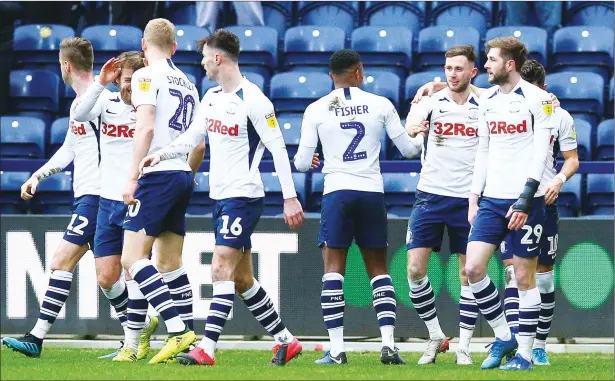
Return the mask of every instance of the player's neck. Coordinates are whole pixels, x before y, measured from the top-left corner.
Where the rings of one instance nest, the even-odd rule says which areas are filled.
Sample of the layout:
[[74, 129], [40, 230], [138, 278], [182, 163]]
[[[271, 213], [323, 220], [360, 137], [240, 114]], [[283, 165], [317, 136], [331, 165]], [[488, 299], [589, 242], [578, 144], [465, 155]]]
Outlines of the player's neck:
[[225, 67], [220, 69], [217, 82], [220, 84], [224, 93], [229, 93], [234, 92], [241, 82], [243, 78], [238, 66], [231, 66], [229, 67]]
[[358, 87], [360, 87], [355, 84], [348, 82], [335, 82], [334, 84], [334, 88], [336, 89], [343, 88]]
[[471, 89], [469, 85], [468, 86], [463, 92], [455, 92], [451, 90], [451, 89], [447, 87], [447, 93], [450, 98], [457, 104], [462, 105], [466, 103], [468, 99]]
[[511, 92], [517, 85], [521, 79], [520, 73], [516, 72], [511, 72], [509, 75], [509, 80], [505, 83], [500, 84], [500, 91], [505, 94], [507, 94]]
[[148, 63], [148, 65], [152, 65], [153, 63], [157, 61], [171, 59], [171, 54], [167, 52], [163, 52], [158, 49], [154, 47], [149, 47], [145, 53], [145, 56]]
[[72, 84], [71, 86], [75, 92], [77, 96], [81, 96], [94, 81], [94, 76], [92, 72], [84, 72], [82, 73], [76, 74], [72, 80]]

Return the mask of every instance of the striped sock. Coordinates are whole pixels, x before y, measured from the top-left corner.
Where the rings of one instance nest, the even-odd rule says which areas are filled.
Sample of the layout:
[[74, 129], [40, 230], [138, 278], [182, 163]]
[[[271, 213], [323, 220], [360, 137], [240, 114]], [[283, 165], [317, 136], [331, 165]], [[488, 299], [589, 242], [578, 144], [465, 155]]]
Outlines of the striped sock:
[[141, 333], [146, 324], [146, 320], [148, 308], [148, 302], [139, 287], [138, 283], [133, 280], [127, 280], [126, 283], [128, 294], [127, 322], [125, 332], [125, 346], [132, 349], [136, 352], [138, 349], [138, 341]]
[[536, 287], [526, 291], [519, 291], [520, 306], [519, 311], [519, 318], [518, 353], [527, 360], [531, 362], [531, 353], [539, 319], [541, 307], [541, 295]]
[[504, 293], [504, 309], [507, 322], [511, 331], [515, 334], [519, 332], [519, 295], [513, 265], [508, 265], [505, 270], [506, 282], [506, 287]]
[[555, 306], [554, 283], [554, 271], [548, 271], [550, 272], [538, 273], [537, 272], [536, 279], [537, 286], [541, 297], [541, 306], [536, 336], [533, 347], [545, 349], [546, 345], [546, 341], [549, 334]]
[[461, 349], [469, 352], [469, 346], [475, 327], [478, 316], [479, 310], [478, 306], [470, 287], [462, 285], [459, 304], [459, 321], [460, 335], [458, 347]]
[[73, 277], [73, 273], [59, 270], [56, 270], [51, 273], [48, 287], [41, 305], [39, 317], [35, 326], [30, 333], [40, 339], [44, 339], [47, 333], [51, 327], [65, 303], [69, 295]]
[[267, 293], [256, 279], [253, 279], [253, 286], [245, 292], [241, 294], [241, 297], [248, 308], [269, 334], [273, 336], [278, 343], [285, 344], [292, 342], [294, 338], [285, 326], [274, 307]]
[[235, 281], [217, 281], [213, 283], [213, 295], [206, 321], [205, 332], [204, 337], [199, 344], [210, 357], [212, 359], [214, 359], [214, 352], [216, 344], [223, 329], [233, 305], [235, 290]]
[[190, 330], [193, 330], [193, 294], [191, 286], [185, 270], [182, 266], [179, 269], [169, 272], [161, 274], [168, 287], [176, 309], [179, 315], [182, 320]]
[[152, 265], [150, 259], [141, 259], [133, 264], [129, 270], [132, 277], [139, 285], [140, 289], [149, 302], [164, 320], [168, 333], [172, 335], [181, 333], [186, 330], [186, 326], [181, 319], [175, 307], [168, 287], [164, 282], [161, 275]]
[[377, 317], [382, 339], [382, 347], [386, 346], [392, 349], [395, 347], [394, 342], [394, 332], [396, 317], [396, 304], [395, 291], [393, 286], [391, 277], [388, 275], [380, 275], [373, 278], [371, 281], [373, 292], [373, 305], [377, 313]]
[[443, 338], [445, 336], [441, 329], [437, 315], [435, 303], [435, 296], [430, 282], [427, 276], [419, 280], [412, 280], [408, 279], [410, 287], [410, 297], [415, 309], [419, 316], [425, 323], [429, 332], [430, 339], [435, 340]]
[[114, 308], [116, 315], [122, 326], [126, 328], [127, 322], [128, 292], [125, 281], [122, 274], [116, 283], [107, 289], [100, 287], [106, 297]]
[[323, 317], [330, 339], [330, 352], [332, 356], [337, 356], [344, 351], [343, 322], [345, 303], [343, 288], [344, 277], [338, 273], [325, 273], [322, 279], [321, 306]]
[[499, 297], [498, 291], [488, 275], [487, 275], [482, 280], [476, 283], [469, 283], [481, 313], [488, 321], [489, 325], [494, 329], [495, 336], [505, 341], [509, 341], [513, 337], [506, 321]]

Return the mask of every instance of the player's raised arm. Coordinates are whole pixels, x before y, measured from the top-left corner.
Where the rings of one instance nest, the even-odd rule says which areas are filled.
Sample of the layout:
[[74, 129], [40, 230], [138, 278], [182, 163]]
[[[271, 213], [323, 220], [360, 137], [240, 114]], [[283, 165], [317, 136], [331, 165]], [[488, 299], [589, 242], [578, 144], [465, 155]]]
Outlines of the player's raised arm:
[[406, 130], [402, 125], [397, 111], [392, 103], [388, 99], [384, 99], [384, 105], [386, 112], [384, 116], [384, 126], [388, 135], [403, 156], [407, 158], [413, 157], [420, 153], [424, 138], [423, 133], [424, 127], [421, 120], [420, 124], [421, 132], [410, 137]]
[[478, 200], [484, 189], [487, 177], [489, 150], [489, 129], [484, 116], [484, 107], [481, 105], [484, 103], [480, 101], [478, 117], [478, 147], [474, 163], [474, 167], [472, 183], [470, 191], [469, 199], [468, 222], [472, 225], [478, 211]]
[[300, 143], [296, 154], [293, 160], [296, 168], [301, 172], [306, 172], [312, 168], [312, 162], [318, 143], [318, 131], [317, 133], [318, 124], [315, 119], [314, 110], [312, 107], [308, 106], [305, 111], [302, 121]]
[[115, 58], [111, 58], [103, 66], [99, 75], [98, 81], [94, 81], [87, 89], [85, 93], [74, 102], [70, 112], [70, 118], [75, 120], [84, 122], [92, 120], [101, 115], [104, 110], [105, 104], [108, 99], [105, 97], [101, 97], [107, 84], [116, 80], [119, 76], [121, 72], [119, 65], [119, 60]]

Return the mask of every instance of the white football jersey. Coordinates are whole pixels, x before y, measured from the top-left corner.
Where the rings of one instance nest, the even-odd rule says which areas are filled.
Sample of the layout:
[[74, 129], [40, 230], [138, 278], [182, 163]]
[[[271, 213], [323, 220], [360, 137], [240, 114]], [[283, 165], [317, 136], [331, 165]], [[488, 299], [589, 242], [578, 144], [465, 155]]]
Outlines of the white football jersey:
[[[147, 66], [136, 71], [131, 79], [132, 102], [136, 109], [141, 105], [151, 105], [156, 106], [154, 133], [148, 154], [153, 153], [168, 145], [188, 128], [198, 108], [198, 92], [196, 87], [186, 76], [183, 72], [176, 67], [170, 59], [162, 59], [151, 63]], [[143, 172], [170, 171], [176, 170], [191, 171], [186, 156], [164, 161], [153, 167], [146, 167]]]
[[387, 98], [367, 92], [355, 87], [336, 89], [308, 106], [303, 117], [301, 133], [301, 146], [316, 147], [320, 138], [324, 156], [324, 166], [322, 171], [325, 175], [324, 194], [340, 190], [353, 190], [384, 193], [383, 180], [380, 170], [379, 156], [381, 147], [381, 138], [385, 130], [392, 140], [406, 133], [395, 107]]
[[472, 176], [478, 144], [478, 113], [479, 109], [478, 96], [470, 92], [466, 102], [461, 105], [452, 100], [449, 95], [450, 89], [446, 88], [428, 97], [424, 98], [417, 104], [412, 105], [408, 118], [413, 115], [430, 122], [430, 128], [428, 137], [424, 143], [421, 159], [422, 163], [420, 178], [417, 189], [421, 191], [444, 196], [468, 198], [472, 182]]
[[[66, 139], [64, 144], [69, 144], [74, 152], [74, 158], [73, 189], [75, 198], [85, 195], [100, 195], [100, 166], [101, 160], [100, 149], [100, 122], [98, 118], [87, 122], [78, 122], [71, 119]], [[75, 106], [75, 101], [72, 102], [71, 108]]]
[[571, 116], [568, 112], [560, 107], [553, 110], [553, 116], [554, 124], [556, 127], [553, 131], [551, 138], [551, 143], [549, 161], [546, 166], [541, 182], [547, 185], [557, 174], [557, 168], [556, 170], [557, 161], [556, 157], [560, 151], [563, 152], [569, 151], [577, 149], [576, 132], [573, 118]]
[[[528, 178], [528, 174], [532, 166], [534, 145], [534, 129], [554, 129], [554, 124], [552, 118], [552, 106], [549, 94], [543, 90], [521, 79], [509, 94], [501, 93], [499, 86], [492, 86], [481, 95], [479, 109], [479, 122], [478, 135], [489, 137], [489, 145], [486, 182], [483, 195], [487, 197], [506, 199], [517, 199], [522, 192]], [[544, 196], [544, 186], [542, 182], [534, 197]]]

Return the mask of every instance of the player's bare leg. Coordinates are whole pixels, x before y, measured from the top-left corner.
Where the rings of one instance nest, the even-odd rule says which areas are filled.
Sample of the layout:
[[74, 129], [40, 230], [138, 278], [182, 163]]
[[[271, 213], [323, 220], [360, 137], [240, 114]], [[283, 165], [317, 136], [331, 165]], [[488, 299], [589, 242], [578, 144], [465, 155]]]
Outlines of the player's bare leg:
[[29, 357], [40, 357], [44, 339], [65, 303], [69, 295], [73, 277], [73, 272], [75, 267], [79, 261], [88, 250], [88, 246], [84, 245], [80, 246], [62, 239], [58, 246], [51, 261], [50, 266], [51, 273], [48, 287], [41, 304], [39, 317], [33, 329], [22, 337], [18, 338], [5, 337], [2, 341], [3, 344]]
[[521, 356], [530, 363], [532, 359], [532, 350], [540, 312], [541, 300], [540, 292], [536, 286], [536, 273], [538, 257], [526, 258], [513, 255], [513, 263], [516, 281], [519, 292], [519, 333], [517, 339], [519, 343], [517, 354]]
[[429, 339], [426, 350], [418, 362], [419, 365], [433, 363], [435, 363], [438, 353], [447, 352], [449, 345], [448, 340], [441, 328], [437, 316], [434, 292], [427, 276], [427, 265], [432, 249], [430, 248], [414, 248], [408, 250], [408, 280], [410, 288], [410, 297], [415, 308], [419, 316], [425, 323], [429, 332]]
[[343, 286], [345, 270], [348, 248], [330, 248], [325, 243], [322, 247], [322, 253], [324, 265], [324, 274], [322, 279], [321, 306], [324, 320], [330, 339], [330, 350], [326, 352], [324, 357], [316, 361], [317, 364], [347, 364], [347, 358], [344, 348], [343, 321], [345, 302], [343, 290]]
[[496, 247], [495, 245], [478, 241], [469, 241], [466, 253], [466, 264], [465, 268], [469, 283], [482, 315], [487, 319], [495, 334], [496, 340], [493, 344], [490, 350], [489, 355], [482, 364], [483, 369], [493, 368], [499, 366], [502, 358], [511, 352], [516, 346], [515, 336], [511, 332], [506, 321], [499, 297], [498, 291], [486, 272], [488, 262]]
[[546, 342], [550, 329], [555, 305], [554, 290], [554, 269], [553, 265], [545, 265], [538, 262], [536, 277], [536, 283], [540, 293], [541, 299], [541, 307], [537, 330], [532, 352], [533, 361], [534, 365], [550, 365], [546, 350]]
[[390, 275], [388, 273], [386, 264], [387, 260], [387, 247], [375, 249], [365, 248], [360, 248], [364, 264], [371, 282], [373, 293], [373, 305], [376, 311], [380, 332], [381, 330], [382, 345], [380, 358], [382, 363], [388, 365], [402, 365], [406, 364], [399, 354], [394, 341], [394, 332], [396, 317], [396, 303], [395, 292]]
[[259, 322], [274, 338], [276, 343], [273, 348], [273, 356], [271, 362], [274, 365], [284, 365], [292, 359], [296, 357], [301, 353], [302, 349], [301, 343], [297, 340], [285, 326], [270, 299], [266, 291], [254, 277], [253, 273], [252, 256], [250, 249], [244, 251], [243, 257], [235, 269], [235, 287], [237, 295], [242, 299], [248, 308]]
[[469, 285], [468, 278], [465, 269], [466, 259], [465, 255], [458, 255], [459, 265], [459, 276], [461, 287], [459, 309], [460, 307], [459, 325], [460, 331], [458, 347], [456, 353], [456, 363], [459, 365], [472, 365], [473, 363], [470, 354], [469, 346], [475, 327], [479, 311], [476, 301]]

